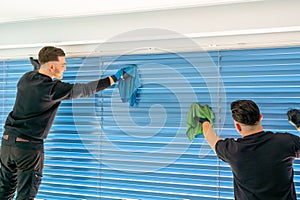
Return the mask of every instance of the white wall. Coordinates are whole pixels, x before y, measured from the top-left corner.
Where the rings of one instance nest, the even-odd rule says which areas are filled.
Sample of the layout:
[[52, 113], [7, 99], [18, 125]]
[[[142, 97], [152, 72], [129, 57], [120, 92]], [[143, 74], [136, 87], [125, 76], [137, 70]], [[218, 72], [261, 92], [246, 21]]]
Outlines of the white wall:
[[[261, 1], [236, 4], [201, 7], [137, 13], [68, 18], [47, 19], [0, 24], [0, 55], [1, 59], [13, 58], [22, 58], [32, 55], [36, 56], [37, 52], [41, 46], [48, 44], [58, 45], [62, 47], [67, 51], [69, 56], [88, 54], [96, 49], [102, 54], [117, 54], [132, 51], [132, 48], [145, 47], [144, 49], [132, 53], [147, 53], [146, 48], [150, 53], [161, 51], [158, 49], [164, 48], [171, 51], [192, 51], [199, 50], [199, 47], [207, 50], [278, 46], [300, 45], [300, 0], [265, 0]], [[199, 45], [197, 46], [185, 41], [191, 39]], [[159, 48], [154, 47], [159, 44]], [[149, 30], [140, 30], [147, 28]]]

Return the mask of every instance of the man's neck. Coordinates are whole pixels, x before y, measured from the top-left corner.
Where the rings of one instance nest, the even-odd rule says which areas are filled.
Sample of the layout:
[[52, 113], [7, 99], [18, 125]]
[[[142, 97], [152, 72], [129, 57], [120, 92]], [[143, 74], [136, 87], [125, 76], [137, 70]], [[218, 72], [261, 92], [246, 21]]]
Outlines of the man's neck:
[[39, 71], [39, 73], [50, 77], [51, 79], [52, 77], [52, 76], [49, 71], [45, 70], [44, 68], [40, 68]]
[[258, 130], [250, 133], [249, 131], [249, 133], [245, 133], [241, 134], [243, 138], [244, 137], [248, 136], [261, 132], [265, 130], [262, 129], [260, 130]]
[[261, 123], [260, 125], [254, 126], [248, 129], [246, 128], [247, 129], [243, 129], [245, 130], [239, 133], [243, 136], [241, 137], [244, 137], [255, 134], [259, 132], [260, 132], [264, 131], [262, 125], [261, 127]]

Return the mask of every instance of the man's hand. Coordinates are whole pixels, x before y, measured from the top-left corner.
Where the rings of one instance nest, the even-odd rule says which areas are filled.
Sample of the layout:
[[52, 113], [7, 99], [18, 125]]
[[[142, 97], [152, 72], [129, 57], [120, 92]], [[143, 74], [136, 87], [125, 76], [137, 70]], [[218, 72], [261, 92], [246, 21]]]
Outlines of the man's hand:
[[288, 117], [288, 121], [294, 126], [296, 127], [299, 132], [300, 130], [300, 111], [296, 109], [292, 109], [287, 112]]
[[208, 122], [210, 121], [206, 118], [194, 117], [194, 120], [200, 122], [202, 124], [207, 121]]
[[206, 132], [207, 131], [210, 126], [211, 128], [211, 125], [209, 121], [204, 121], [202, 124], [203, 132]]
[[115, 76], [117, 80], [115, 81], [117, 81], [121, 80], [119, 79], [124, 80], [130, 76], [129, 74], [130, 72], [134, 67], [133, 66], [129, 66], [118, 70], [116, 74], [115, 75]]
[[220, 140], [222, 139], [218, 137], [214, 131], [214, 130], [209, 121], [208, 120], [204, 120], [202, 123], [203, 133], [206, 140], [213, 150], [216, 152], [216, 143]]
[[121, 69], [119, 69], [114, 76], [116, 77], [116, 81], [119, 81], [121, 78], [123, 81], [123, 74], [125, 73], [123, 68]]

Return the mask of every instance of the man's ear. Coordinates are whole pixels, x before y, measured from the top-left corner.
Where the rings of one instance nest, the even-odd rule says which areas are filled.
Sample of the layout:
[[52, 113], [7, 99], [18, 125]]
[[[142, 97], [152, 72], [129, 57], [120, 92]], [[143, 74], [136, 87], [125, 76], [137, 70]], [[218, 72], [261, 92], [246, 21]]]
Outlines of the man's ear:
[[53, 71], [55, 67], [55, 65], [53, 64], [49, 64], [48, 66], [48, 70], [51, 72], [53, 72]]
[[260, 120], [264, 119], [263, 118], [263, 115], [261, 113], [260, 115]]
[[242, 128], [240, 124], [239, 123], [235, 123], [235, 126], [236, 128], [239, 132], [242, 131]]

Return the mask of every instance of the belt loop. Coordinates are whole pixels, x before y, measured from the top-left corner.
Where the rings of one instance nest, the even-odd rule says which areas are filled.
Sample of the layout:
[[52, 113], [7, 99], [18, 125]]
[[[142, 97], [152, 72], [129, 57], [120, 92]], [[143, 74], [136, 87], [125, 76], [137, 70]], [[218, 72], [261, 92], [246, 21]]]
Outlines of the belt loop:
[[2, 138], [7, 141], [8, 141], [9, 137], [9, 135], [3, 135], [3, 137]]
[[9, 144], [15, 144], [15, 137], [11, 135], [5, 134], [2, 136], [2, 140], [4, 140]]

